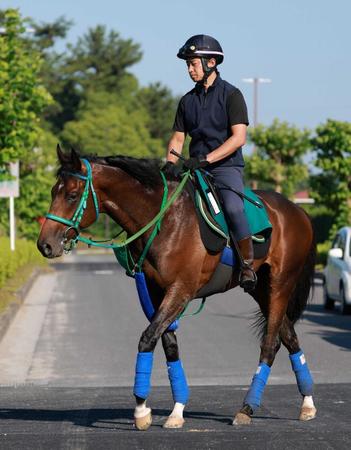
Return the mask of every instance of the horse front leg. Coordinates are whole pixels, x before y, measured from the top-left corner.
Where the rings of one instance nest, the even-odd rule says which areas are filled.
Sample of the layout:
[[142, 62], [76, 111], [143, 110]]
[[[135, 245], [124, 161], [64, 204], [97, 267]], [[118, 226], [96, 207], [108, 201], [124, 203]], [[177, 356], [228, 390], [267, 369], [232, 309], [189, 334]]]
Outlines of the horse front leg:
[[168, 374], [171, 386], [174, 403], [174, 407], [170, 415], [163, 426], [165, 428], [182, 428], [184, 424], [183, 411], [189, 396], [189, 390], [186, 379], [184, 370], [180, 359], [179, 358], [179, 352], [176, 335], [174, 331], [166, 331], [162, 336], [162, 343], [167, 361]]
[[282, 342], [289, 352], [289, 356], [296, 379], [299, 391], [303, 398], [299, 416], [299, 420], [306, 421], [314, 419], [316, 417], [317, 411], [314, 404], [312, 395], [313, 391], [313, 380], [311, 375], [303, 352], [300, 347], [298, 339], [292, 322], [291, 322], [286, 315], [280, 330], [280, 334]]
[[180, 287], [174, 286], [168, 290], [157, 312], [149, 325], [143, 333], [139, 341], [138, 352], [136, 363], [134, 388], [133, 392], [137, 403], [134, 414], [136, 428], [140, 430], [145, 430], [149, 428], [152, 422], [152, 418], [151, 409], [146, 406], [146, 400], [149, 394], [151, 387], [151, 377], [153, 361], [153, 353], [159, 339], [170, 325], [176, 318], [182, 310], [190, 297], [184, 293]]

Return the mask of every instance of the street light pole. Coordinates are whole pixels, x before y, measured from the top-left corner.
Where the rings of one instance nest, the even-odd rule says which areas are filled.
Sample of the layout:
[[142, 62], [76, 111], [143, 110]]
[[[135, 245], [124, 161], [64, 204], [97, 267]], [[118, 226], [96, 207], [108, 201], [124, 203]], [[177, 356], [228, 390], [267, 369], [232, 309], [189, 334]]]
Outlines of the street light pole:
[[258, 84], [261, 83], [271, 83], [272, 81], [271, 79], [267, 78], [261, 78], [256, 77], [252, 78], [243, 78], [242, 81], [248, 83], [252, 83], [253, 85], [254, 90], [253, 97], [253, 127], [256, 127], [258, 123]]

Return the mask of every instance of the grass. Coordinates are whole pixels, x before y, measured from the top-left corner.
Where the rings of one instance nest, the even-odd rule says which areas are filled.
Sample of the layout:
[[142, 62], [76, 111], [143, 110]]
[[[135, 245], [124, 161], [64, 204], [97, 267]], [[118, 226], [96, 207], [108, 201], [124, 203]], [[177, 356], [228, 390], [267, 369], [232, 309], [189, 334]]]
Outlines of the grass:
[[4, 285], [0, 290], [0, 314], [2, 314], [12, 302], [20, 303], [21, 299], [18, 294], [19, 291], [30, 278], [39, 267], [42, 270], [49, 271], [51, 268], [40, 266], [33, 262], [25, 265], [18, 269], [15, 275], [7, 280]]

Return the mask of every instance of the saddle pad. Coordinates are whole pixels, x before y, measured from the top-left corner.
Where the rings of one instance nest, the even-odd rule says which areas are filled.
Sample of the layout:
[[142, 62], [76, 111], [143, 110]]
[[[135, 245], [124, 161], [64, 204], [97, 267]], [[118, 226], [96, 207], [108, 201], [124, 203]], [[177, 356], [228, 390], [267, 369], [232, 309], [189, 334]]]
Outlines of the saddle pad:
[[[196, 170], [197, 189], [196, 192], [196, 204], [207, 224], [217, 232], [221, 236], [228, 236], [228, 226], [214, 185], [200, 171]], [[264, 205], [260, 198], [250, 188], [245, 188], [244, 193], [247, 197], [260, 204], [262, 208], [258, 207], [248, 200], [244, 198], [244, 209], [248, 222], [250, 230], [254, 240], [262, 242], [270, 236], [272, 230], [272, 226], [270, 222]], [[255, 239], [255, 234], [260, 236]]]

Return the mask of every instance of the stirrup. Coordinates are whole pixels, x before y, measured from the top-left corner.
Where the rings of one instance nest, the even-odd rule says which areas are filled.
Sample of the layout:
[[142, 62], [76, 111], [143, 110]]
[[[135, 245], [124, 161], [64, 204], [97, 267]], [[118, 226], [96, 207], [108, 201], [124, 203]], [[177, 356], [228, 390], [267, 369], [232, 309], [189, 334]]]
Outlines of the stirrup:
[[[239, 286], [244, 289], [245, 292], [249, 292], [253, 291], [256, 287], [257, 283], [257, 276], [254, 270], [247, 264], [246, 264], [241, 268], [239, 276]], [[250, 275], [252, 275], [252, 278], [247, 278], [244, 280], [242, 280], [242, 277], [246, 275], [243, 273], [243, 269], [244, 270], [250, 271]]]

